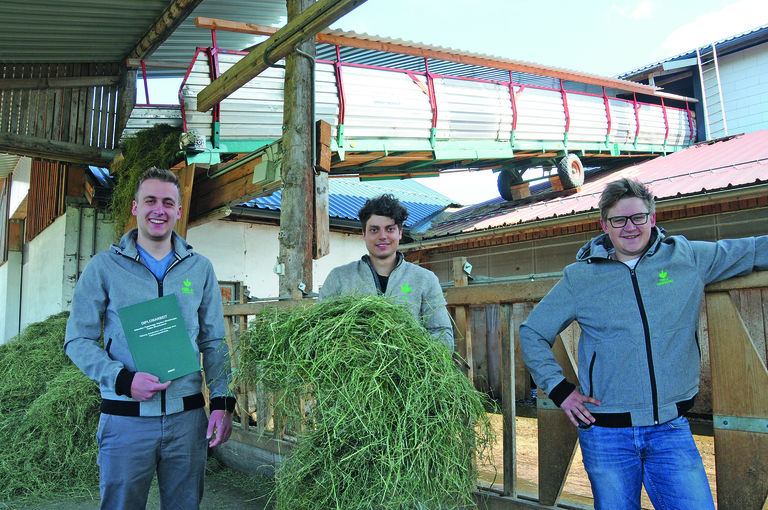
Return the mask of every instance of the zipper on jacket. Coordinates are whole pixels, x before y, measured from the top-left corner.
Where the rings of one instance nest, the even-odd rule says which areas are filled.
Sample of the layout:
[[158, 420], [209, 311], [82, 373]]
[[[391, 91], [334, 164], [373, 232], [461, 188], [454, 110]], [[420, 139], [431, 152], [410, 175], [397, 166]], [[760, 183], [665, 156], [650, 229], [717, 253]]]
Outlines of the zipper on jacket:
[[[381, 287], [379, 276], [376, 272], [372, 264], [368, 258], [364, 259], [370, 270], [374, 280], [374, 284], [377, 290], [378, 295], [381, 296], [385, 294]], [[400, 266], [403, 259], [398, 259], [395, 266], [392, 271], [388, 277], [389, 279], [393, 272]]]
[[634, 269], [630, 269], [630, 272], [638, 306], [640, 312], [644, 330], [646, 349], [647, 360], [649, 371], [653, 411], [653, 416], [654, 424], [659, 424], [658, 407], [658, 399], [654, 365], [653, 360], [651, 341], [648, 322], [641, 295], [635, 271]]
[[[144, 267], [150, 272], [157, 282], [158, 288], [158, 297], [163, 297], [164, 288], [163, 285], [164, 279], [173, 267], [179, 264], [182, 259], [178, 258], [178, 256], [174, 256], [174, 261], [169, 265], [162, 279], [158, 279], [155, 275], [146, 265], [141, 262], [140, 255], [138, 255], [133, 259]], [[166, 390], [161, 390], [160, 394], [161, 414], [165, 416], [166, 410]]]
[[589, 384], [590, 388], [588, 397], [594, 397], [593, 392], [594, 387], [593, 384], [593, 371], [596, 359], [596, 352], [594, 352], [591, 359], [589, 367]]
[[[174, 267], [179, 263], [181, 259], [175, 257], [175, 259], [167, 268], [162, 280], [156, 278], [158, 285], [158, 297], [162, 297], [164, 292], [164, 279], [173, 267]], [[164, 415], [166, 414], [166, 390], [161, 390], [160, 394], [161, 408], [161, 414]]]

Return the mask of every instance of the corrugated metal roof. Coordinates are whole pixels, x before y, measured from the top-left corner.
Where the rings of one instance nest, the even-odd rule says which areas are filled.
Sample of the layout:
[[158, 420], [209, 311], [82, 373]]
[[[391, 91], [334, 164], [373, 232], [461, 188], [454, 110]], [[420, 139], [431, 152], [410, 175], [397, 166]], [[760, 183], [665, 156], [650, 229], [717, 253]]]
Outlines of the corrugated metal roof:
[[13, 155], [2, 153], [0, 153], [0, 178], [6, 177], [12, 173], [15, 169], [19, 161], [20, 156]]
[[659, 200], [712, 192], [746, 185], [768, 183], [768, 129], [734, 137], [698, 144], [678, 152], [615, 171], [601, 172], [586, 182], [578, 192], [570, 195], [560, 195], [553, 197], [547, 192], [545, 198], [515, 203], [497, 199], [443, 214], [423, 235], [424, 240], [462, 233], [492, 229], [598, 210], [599, 198], [606, 184], [620, 178], [632, 178], [645, 183]]
[[[47, 63], [68, 62], [116, 62], [124, 60], [151, 25], [170, 4], [172, 0], [132, 0], [128, 2], [105, 2], [101, 0], [1, 0], [0, 5], [0, 62]], [[211, 46], [211, 34], [209, 30], [199, 29], [194, 26], [194, 18], [198, 16], [216, 17], [266, 25], [281, 25], [285, 23], [286, 9], [285, 0], [204, 0], [151, 56], [151, 60], [189, 61], [194, 53], [196, 46]], [[218, 45], [222, 47], [242, 49], [254, 43], [254, 35], [217, 32]], [[184, 71], [177, 69], [170, 73], [183, 75]]]
[[[698, 47], [705, 50], [713, 44], [718, 48], [718, 54], [723, 51], [727, 51], [728, 47], [768, 37], [768, 25], [763, 25], [739, 34]], [[618, 75], [617, 78], [622, 79], [627, 79], [651, 69], [661, 66], [663, 63], [690, 58], [695, 56], [697, 47], [685, 52], [668, 58]]]
[[[452, 200], [414, 180], [397, 180], [361, 181], [349, 178], [339, 179], [329, 179], [329, 214], [331, 218], [351, 220], [358, 220], [357, 213], [367, 199], [387, 193], [393, 194], [409, 210], [409, 216], [404, 225], [408, 227], [434, 215], [452, 204]], [[254, 199], [242, 205], [249, 208], [275, 210], [280, 210], [281, 191], [277, 191], [271, 195]]]

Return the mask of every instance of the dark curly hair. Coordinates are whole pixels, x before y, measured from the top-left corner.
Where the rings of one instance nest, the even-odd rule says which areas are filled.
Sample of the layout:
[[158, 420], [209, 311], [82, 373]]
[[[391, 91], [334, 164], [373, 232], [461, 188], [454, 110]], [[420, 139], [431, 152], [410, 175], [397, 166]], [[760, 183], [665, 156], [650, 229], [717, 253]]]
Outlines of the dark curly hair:
[[365, 231], [367, 222], [372, 215], [376, 215], [391, 218], [401, 230], [408, 216], [408, 211], [400, 202], [400, 201], [391, 194], [383, 194], [383, 195], [373, 198], [367, 200], [364, 205], [358, 212], [358, 216], [361, 223], [361, 227]]

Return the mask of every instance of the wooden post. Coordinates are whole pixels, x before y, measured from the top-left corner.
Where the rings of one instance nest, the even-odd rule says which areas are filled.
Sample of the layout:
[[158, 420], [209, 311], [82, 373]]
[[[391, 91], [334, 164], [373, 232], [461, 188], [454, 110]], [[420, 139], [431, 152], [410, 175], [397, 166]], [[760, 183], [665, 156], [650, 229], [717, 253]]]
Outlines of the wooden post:
[[[286, 58], [286, 67], [284, 85], [284, 120], [282, 143], [284, 153], [281, 170], [282, 186], [279, 243], [279, 258], [285, 269], [279, 280], [279, 296], [290, 296], [294, 299], [302, 299], [303, 292], [312, 291], [312, 248], [314, 215], [313, 202], [312, 133], [314, 129], [313, 108], [314, 101], [313, 90], [314, 41], [310, 39], [297, 47], [301, 52], [291, 52]], [[287, 0], [288, 23], [313, 4], [312, 0]]]
[[[466, 369], [469, 380], [474, 384], [474, 368], [472, 346], [472, 340], [469, 307], [468, 305], [460, 305], [455, 308], [456, 327], [459, 338], [455, 341], [456, 349], [461, 357], [462, 355], [468, 365]], [[464, 287], [468, 286], [468, 276], [464, 271], [464, 266], [467, 262], [467, 257], [457, 257], [453, 259], [454, 287]]]
[[768, 373], [752, 341], [743, 321], [728, 292], [708, 292], [706, 298], [712, 378], [713, 414], [718, 508], [722, 510], [755, 509], [766, 508], [766, 499], [768, 495], [768, 479], [765, 475], [765, 468], [768, 463]]
[[316, 136], [315, 148], [317, 160], [315, 164], [314, 181], [314, 227], [313, 258], [318, 259], [330, 253], [329, 224], [329, 189], [328, 176], [331, 166], [331, 151], [330, 147], [331, 127], [327, 122], [318, 119], [315, 130]]
[[[538, 437], [539, 502], [544, 505], [554, 506], [563, 488], [575, 451], [578, 439], [578, 431], [561, 409], [555, 407], [546, 395], [540, 394], [537, 399]], [[558, 362], [563, 369], [564, 376], [571, 381], [577, 381], [576, 367], [572, 357], [565, 347], [559, 335], [553, 347], [553, 351]]]
[[502, 430], [503, 452], [503, 496], [516, 496], [516, 455], [515, 432], [516, 409], [515, 398], [515, 373], [514, 352], [515, 348], [514, 335], [513, 304], [501, 304], [499, 308], [500, 320], [502, 381], [502, 404], [503, 426]]

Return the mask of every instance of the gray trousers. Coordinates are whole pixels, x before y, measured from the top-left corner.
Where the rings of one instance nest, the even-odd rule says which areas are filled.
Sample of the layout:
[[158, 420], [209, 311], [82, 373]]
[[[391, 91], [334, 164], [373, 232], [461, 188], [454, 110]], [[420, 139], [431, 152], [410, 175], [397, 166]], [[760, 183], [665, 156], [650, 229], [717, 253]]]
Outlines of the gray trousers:
[[105, 414], [101, 414], [96, 438], [99, 446], [98, 463], [100, 470], [101, 510], [145, 510], [152, 478], [157, 471], [162, 510], [197, 510], [203, 495], [206, 457], [207, 453], [207, 418], [204, 408], [164, 416], [150, 417], [129, 417]]

